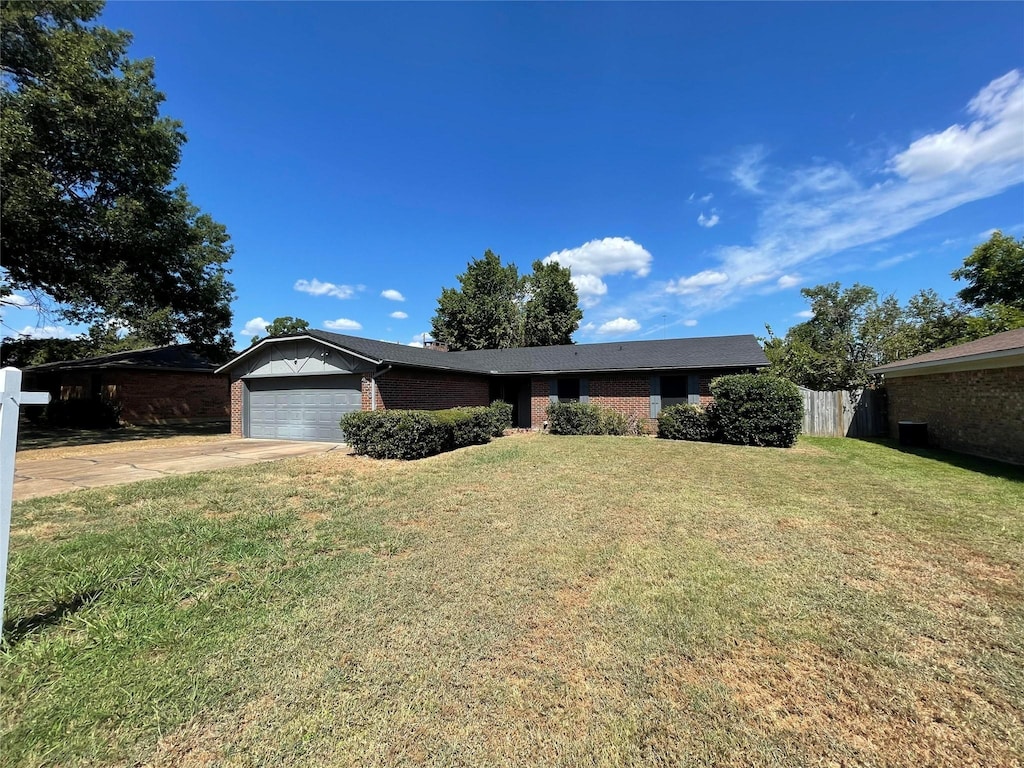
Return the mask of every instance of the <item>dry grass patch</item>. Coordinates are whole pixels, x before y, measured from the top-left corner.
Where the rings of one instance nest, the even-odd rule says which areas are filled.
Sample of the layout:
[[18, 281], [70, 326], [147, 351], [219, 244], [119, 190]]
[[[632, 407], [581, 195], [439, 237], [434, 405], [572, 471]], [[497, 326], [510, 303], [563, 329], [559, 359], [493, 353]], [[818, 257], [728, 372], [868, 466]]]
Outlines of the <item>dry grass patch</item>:
[[[23, 502], [16, 507], [9, 617], [51, 616], [19, 631], [3, 657], [6, 684], [0, 691], [6, 760], [17, 765], [624, 766], [1012, 765], [1024, 748], [1024, 601], [1019, 566], [1024, 554], [1024, 486], [1018, 477], [955, 466], [857, 441], [804, 440], [796, 451], [776, 451], [646, 440], [522, 435], [412, 463], [374, 462], [336, 453]], [[94, 597], [60, 615], [59, 606], [84, 593]]]

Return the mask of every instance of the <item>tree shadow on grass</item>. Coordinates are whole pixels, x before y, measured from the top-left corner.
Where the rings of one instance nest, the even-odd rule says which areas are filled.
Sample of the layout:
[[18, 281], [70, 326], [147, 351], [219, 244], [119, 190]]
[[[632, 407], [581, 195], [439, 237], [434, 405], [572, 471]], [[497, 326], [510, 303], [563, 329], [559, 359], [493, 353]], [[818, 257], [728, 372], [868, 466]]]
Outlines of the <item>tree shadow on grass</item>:
[[102, 590], [96, 589], [74, 595], [67, 599], [56, 604], [49, 610], [38, 613], [30, 616], [11, 619], [3, 621], [3, 629], [2, 646], [4, 650], [10, 650], [28, 635], [38, 629], [44, 627], [57, 625], [67, 617], [93, 602], [98, 597], [102, 594]]
[[19, 428], [18, 443], [17, 447], [19, 451], [46, 448], [65, 448], [86, 445], [127, 442], [167, 437], [221, 435], [228, 436], [230, 432], [230, 423], [226, 421], [207, 422], [195, 424], [155, 425], [123, 427], [102, 430], [94, 429], [48, 428], [23, 420]]
[[1024, 482], [1024, 466], [1018, 466], [995, 460], [937, 448], [914, 447], [901, 445], [897, 440], [890, 438], [847, 438], [880, 445], [908, 454], [997, 478], [1020, 482]]

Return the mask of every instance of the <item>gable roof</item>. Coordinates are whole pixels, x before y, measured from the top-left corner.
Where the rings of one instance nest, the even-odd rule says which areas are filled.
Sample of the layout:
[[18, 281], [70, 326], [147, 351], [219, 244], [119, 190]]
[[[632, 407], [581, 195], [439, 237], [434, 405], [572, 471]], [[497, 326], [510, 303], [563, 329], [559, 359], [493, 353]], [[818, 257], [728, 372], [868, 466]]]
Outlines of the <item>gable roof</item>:
[[184, 372], [214, 372], [218, 365], [200, 353], [190, 344], [153, 347], [67, 361], [58, 361], [25, 367], [26, 371], [38, 372], [106, 369], [165, 370]]
[[967, 365], [976, 364], [971, 367], [984, 368], [992, 361], [1002, 360], [1024, 354], [1024, 327], [992, 335], [973, 341], [941, 349], [871, 369], [871, 373], [889, 374], [915, 370], [943, 367], [955, 364]]
[[768, 362], [754, 335], [745, 335], [504, 349], [449, 352], [420, 348], [317, 330], [307, 330], [300, 334], [265, 339], [218, 370], [227, 370], [262, 346], [279, 340], [307, 337], [370, 360], [379, 365], [395, 365], [493, 375], [579, 373], [583, 372], [755, 367], [766, 366]]

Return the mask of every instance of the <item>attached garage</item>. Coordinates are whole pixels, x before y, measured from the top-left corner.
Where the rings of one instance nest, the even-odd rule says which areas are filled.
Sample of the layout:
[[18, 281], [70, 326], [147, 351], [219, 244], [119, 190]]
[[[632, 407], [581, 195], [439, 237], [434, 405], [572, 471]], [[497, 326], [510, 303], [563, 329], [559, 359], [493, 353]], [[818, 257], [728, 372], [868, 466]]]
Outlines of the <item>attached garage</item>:
[[339, 426], [341, 414], [361, 410], [361, 377], [357, 375], [328, 375], [290, 378], [277, 377], [252, 379], [247, 382], [248, 401], [246, 411], [248, 417], [247, 436], [257, 438], [334, 442], [344, 442], [344, 435]]

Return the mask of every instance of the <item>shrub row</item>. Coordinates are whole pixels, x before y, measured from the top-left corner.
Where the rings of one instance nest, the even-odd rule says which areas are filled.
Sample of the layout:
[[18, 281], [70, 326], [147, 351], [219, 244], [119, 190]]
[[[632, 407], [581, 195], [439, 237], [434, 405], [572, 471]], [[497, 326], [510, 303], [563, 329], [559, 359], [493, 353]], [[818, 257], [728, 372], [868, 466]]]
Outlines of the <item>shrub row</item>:
[[339, 421], [347, 442], [357, 454], [379, 459], [417, 459], [470, 445], [486, 443], [493, 437], [500, 436], [511, 424], [511, 405], [497, 401], [488, 407], [469, 407], [435, 411], [396, 410], [360, 411], [345, 414]]
[[550, 404], [547, 409], [549, 431], [553, 434], [566, 435], [645, 435], [645, 425], [642, 419], [627, 415], [612, 409], [604, 408], [588, 403], [566, 402]]
[[796, 385], [784, 379], [766, 374], [739, 374], [719, 377], [712, 382], [711, 389], [715, 404], [706, 409], [693, 405], [676, 405], [663, 409], [658, 418], [658, 437], [670, 439], [711, 441], [760, 446], [789, 447], [794, 444], [800, 431], [803, 414], [802, 400]]

